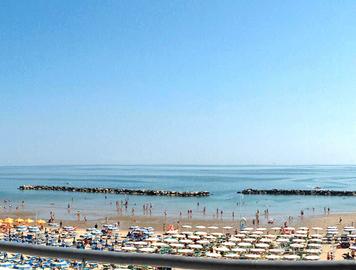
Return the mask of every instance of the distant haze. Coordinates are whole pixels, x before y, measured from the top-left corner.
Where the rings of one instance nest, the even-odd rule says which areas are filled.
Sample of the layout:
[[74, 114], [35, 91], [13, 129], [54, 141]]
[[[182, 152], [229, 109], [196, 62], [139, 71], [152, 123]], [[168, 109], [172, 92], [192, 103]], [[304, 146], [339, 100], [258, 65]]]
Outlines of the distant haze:
[[283, 164], [355, 164], [356, 157], [356, 1], [281, 1], [43, 1], [0, 1], [0, 165], [37, 164]]

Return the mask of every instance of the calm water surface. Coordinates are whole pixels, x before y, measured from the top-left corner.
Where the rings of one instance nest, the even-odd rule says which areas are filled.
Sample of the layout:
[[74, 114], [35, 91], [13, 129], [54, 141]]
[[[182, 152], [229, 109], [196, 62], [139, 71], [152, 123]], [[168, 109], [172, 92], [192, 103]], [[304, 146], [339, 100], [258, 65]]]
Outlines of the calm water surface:
[[[86, 211], [87, 215], [92, 216], [115, 212], [115, 201], [129, 199], [130, 208], [135, 208], [136, 213], [141, 214], [143, 204], [150, 202], [154, 205], [153, 215], [161, 215], [166, 208], [169, 216], [177, 216], [180, 210], [185, 214], [188, 209], [193, 209], [195, 216], [200, 217], [202, 207], [207, 206], [207, 217], [211, 218], [217, 207], [224, 210], [224, 218], [231, 218], [232, 211], [236, 212], [234, 217], [252, 216], [257, 209], [261, 210], [268, 208], [273, 217], [279, 218], [291, 215], [298, 215], [301, 209], [305, 210], [306, 214], [312, 214], [312, 207], [316, 208], [314, 214], [323, 214], [323, 207], [329, 207], [335, 212], [350, 212], [356, 210], [356, 198], [349, 197], [279, 196], [243, 196], [235, 193], [245, 188], [290, 188], [310, 189], [317, 187], [339, 190], [356, 190], [356, 166], [127, 166], [109, 165], [101, 166], [91, 165], [89, 166], [44, 166], [0, 167], [0, 179], [1, 183], [0, 200], [11, 200], [14, 207], [24, 200], [26, 209], [35, 209], [39, 216], [47, 217], [50, 209], [56, 208], [57, 217], [74, 218], [73, 214], [69, 215], [66, 211], [67, 204], [73, 200], [73, 207], [77, 210]], [[185, 191], [206, 190], [213, 194], [206, 198], [182, 198], [110, 195], [106, 200], [104, 194], [89, 194], [57, 192], [33, 191], [21, 192], [17, 187], [24, 184], [57, 185], [69, 185], [76, 186], [160, 189]], [[196, 207], [199, 201], [200, 207]]]

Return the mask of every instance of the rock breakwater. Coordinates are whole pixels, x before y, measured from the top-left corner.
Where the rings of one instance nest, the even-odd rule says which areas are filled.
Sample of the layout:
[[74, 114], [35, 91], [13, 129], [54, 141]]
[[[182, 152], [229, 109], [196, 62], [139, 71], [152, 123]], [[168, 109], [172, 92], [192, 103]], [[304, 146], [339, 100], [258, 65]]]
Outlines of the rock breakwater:
[[158, 196], [165, 196], [188, 197], [203, 197], [211, 195], [208, 191], [177, 191], [157, 190], [135, 189], [116, 188], [112, 188], [92, 187], [94, 188], [86, 187], [57, 186], [35, 185], [22, 185], [17, 189], [24, 191], [36, 190], [37, 191], [54, 191], [71, 192], [94, 193], [116, 194], [135, 195]]
[[282, 189], [265, 189], [267, 190], [261, 189], [245, 189], [241, 191], [236, 192], [238, 193], [246, 195], [299, 195], [320, 196], [356, 196], [356, 191], [351, 191], [331, 190], [318, 189], [308, 190], [292, 189], [288, 190]]

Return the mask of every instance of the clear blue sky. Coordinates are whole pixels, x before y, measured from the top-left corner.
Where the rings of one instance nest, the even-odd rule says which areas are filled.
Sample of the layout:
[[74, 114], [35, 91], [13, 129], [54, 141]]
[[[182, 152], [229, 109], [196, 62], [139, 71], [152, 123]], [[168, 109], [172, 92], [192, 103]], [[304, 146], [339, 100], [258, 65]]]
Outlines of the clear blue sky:
[[356, 163], [356, 1], [283, 1], [132, 1], [4, 1], [0, 5], [0, 165], [17, 164], [149, 163], [201, 164], [305, 164]]

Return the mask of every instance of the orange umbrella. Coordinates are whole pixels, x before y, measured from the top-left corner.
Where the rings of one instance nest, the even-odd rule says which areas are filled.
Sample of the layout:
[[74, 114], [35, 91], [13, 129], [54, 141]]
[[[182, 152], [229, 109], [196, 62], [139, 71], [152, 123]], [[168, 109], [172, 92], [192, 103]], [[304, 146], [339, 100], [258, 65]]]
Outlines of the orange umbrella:
[[45, 224], [46, 222], [46, 221], [39, 219], [41, 220], [37, 220], [37, 224]]

